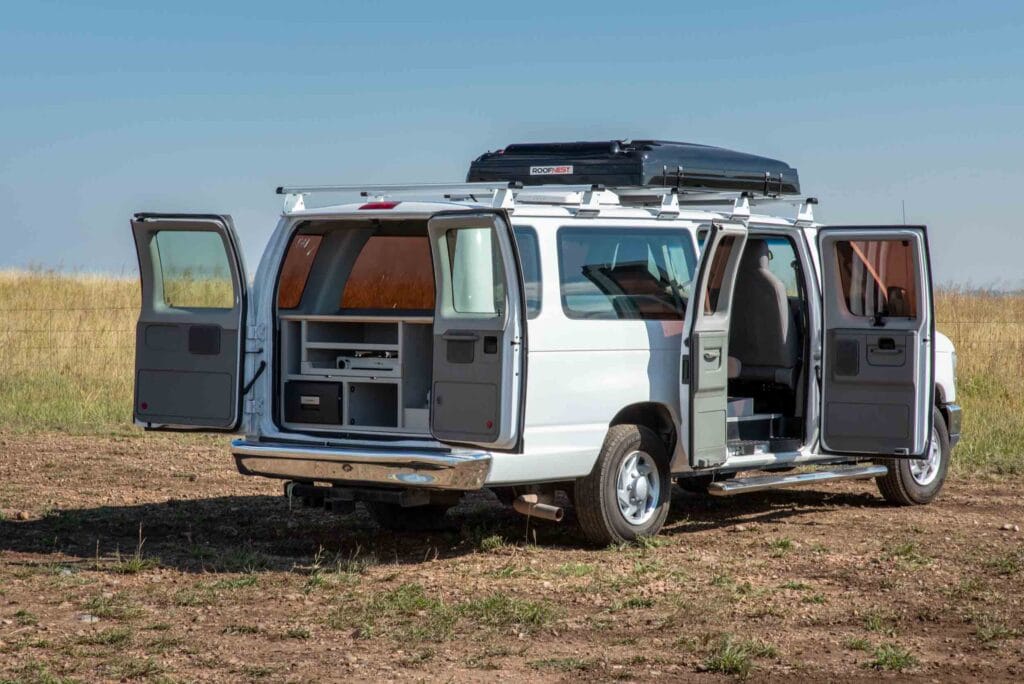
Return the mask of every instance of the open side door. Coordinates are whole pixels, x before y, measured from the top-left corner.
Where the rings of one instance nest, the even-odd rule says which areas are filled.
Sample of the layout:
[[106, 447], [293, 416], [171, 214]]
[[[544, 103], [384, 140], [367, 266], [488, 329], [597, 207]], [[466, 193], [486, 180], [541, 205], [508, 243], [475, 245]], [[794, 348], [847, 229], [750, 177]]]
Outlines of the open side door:
[[435, 214], [428, 225], [434, 268], [436, 297], [433, 330], [433, 369], [430, 425], [433, 438], [452, 445], [474, 445], [498, 451], [520, 451], [522, 447], [526, 376], [526, 308], [518, 252], [509, 219], [504, 212], [476, 211]]
[[151, 430], [235, 431], [241, 423], [241, 394], [248, 293], [248, 281], [230, 216], [136, 214], [131, 223], [138, 256], [141, 284], [141, 306], [136, 335], [134, 414], [135, 422]]
[[747, 229], [742, 223], [714, 222], [706, 238], [688, 308], [688, 336], [682, 352], [683, 383], [681, 405], [689, 407], [689, 458], [691, 468], [707, 468], [722, 464], [727, 460], [728, 348], [732, 300], [737, 270], [747, 237]]
[[819, 229], [818, 240], [822, 269], [823, 341], [821, 450], [828, 453], [919, 458], [927, 456], [931, 432], [934, 379], [934, 318], [929, 259], [925, 228], [905, 226], [838, 226]]

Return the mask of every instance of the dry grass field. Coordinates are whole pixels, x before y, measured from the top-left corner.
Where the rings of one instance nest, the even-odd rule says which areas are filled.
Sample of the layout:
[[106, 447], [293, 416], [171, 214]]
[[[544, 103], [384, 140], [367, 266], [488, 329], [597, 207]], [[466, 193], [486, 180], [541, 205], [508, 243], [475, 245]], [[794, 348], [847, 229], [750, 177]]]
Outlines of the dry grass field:
[[[138, 281], [95, 276], [65, 276], [47, 272], [0, 272], [0, 347], [4, 356], [0, 374], [0, 423], [7, 432], [57, 431], [84, 434], [101, 433], [139, 435], [131, 425], [131, 391], [135, 321], [138, 313]], [[956, 469], [973, 473], [1024, 474], [1024, 395], [1018, 383], [1024, 376], [1024, 295], [944, 291], [937, 298], [938, 329], [952, 338], [959, 352], [959, 401], [965, 409], [964, 438], [957, 450]]]
[[940, 500], [924, 508], [886, 507], [871, 483], [851, 483], [720, 500], [676, 491], [665, 533], [636, 545], [593, 550], [582, 543], [571, 526], [527, 522], [484, 494], [472, 496], [452, 514], [450, 530], [430, 535], [381, 532], [360, 508], [346, 516], [290, 506], [276, 483], [238, 476], [227, 454], [225, 438], [145, 434], [130, 426], [133, 341], [138, 298], [136, 281], [12, 271], [0, 278], [0, 682], [137, 681], [310, 681], [397, 680], [675, 681], [692, 679], [1022, 681], [1024, 670], [1024, 398], [1017, 385], [1024, 373], [1024, 296], [943, 292], [938, 304], [939, 327], [957, 344], [966, 435], [954, 455], [954, 471]]

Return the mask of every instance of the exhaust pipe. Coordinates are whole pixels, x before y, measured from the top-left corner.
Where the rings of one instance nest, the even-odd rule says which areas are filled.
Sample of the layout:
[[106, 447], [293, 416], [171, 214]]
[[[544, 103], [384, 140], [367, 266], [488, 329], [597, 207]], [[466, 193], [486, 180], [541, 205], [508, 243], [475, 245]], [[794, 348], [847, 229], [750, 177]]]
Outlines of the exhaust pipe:
[[564, 516], [564, 510], [562, 507], [540, 502], [539, 494], [522, 494], [513, 501], [513, 506], [514, 510], [521, 514], [531, 517], [535, 517], [557, 522], [561, 522]]

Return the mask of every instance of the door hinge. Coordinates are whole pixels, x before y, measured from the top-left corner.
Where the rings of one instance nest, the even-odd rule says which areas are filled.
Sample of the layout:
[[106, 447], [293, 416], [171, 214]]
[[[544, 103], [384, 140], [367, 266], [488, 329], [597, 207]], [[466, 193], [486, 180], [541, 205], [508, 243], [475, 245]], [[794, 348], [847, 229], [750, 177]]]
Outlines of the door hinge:
[[246, 327], [246, 345], [245, 349], [246, 353], [259, 353], [263, 351], [263, 342], [265, 338], [266, 330], [265, 325], [252, 325]]

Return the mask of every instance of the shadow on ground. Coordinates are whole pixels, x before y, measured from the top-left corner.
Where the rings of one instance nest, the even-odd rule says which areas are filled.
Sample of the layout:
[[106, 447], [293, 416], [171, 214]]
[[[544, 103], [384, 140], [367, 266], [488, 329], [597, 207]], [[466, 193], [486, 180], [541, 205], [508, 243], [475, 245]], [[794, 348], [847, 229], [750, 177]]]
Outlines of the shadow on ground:
[[[340, 558], [371, 556], [383, 562], [418, 563], [428, 559], [455, 557], [476, 551], [484, 539], [497, 534], [510, 543], [527, 542], [556, 547], [582, 547], [586, 544], [576, 527], [571, 513], [561, 525], [527, 520], [501, 505], [490, 493], [473, 494], [449, 514], [452, 529], [437, 533], [395, 533], [381, 530], [361, 508], [345, 515], [294, 506], [281, 496], [241, 496], [180, 500], [138, 505], [56, 510], [38, 519], [24, 521], [0, 520], [0, 552], [57, 554], [63, 557], [58, 562], [112, 562], [135, 555], [142, 537], [141, 556], [149, 562], [187, 572], [232, 572], [287, 571], [310, 563], [316, 555]], [[796, 490], [760, 493], [725, 499], [689, 494], [675, 489], [671, 515], [662, 534], [677, 535], [752, 523], [765, 524], [806, 517], [811, 525], [815, 513], [844, 507], [875, 508], [886, 505], [874, 494]]]

